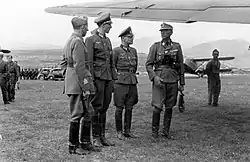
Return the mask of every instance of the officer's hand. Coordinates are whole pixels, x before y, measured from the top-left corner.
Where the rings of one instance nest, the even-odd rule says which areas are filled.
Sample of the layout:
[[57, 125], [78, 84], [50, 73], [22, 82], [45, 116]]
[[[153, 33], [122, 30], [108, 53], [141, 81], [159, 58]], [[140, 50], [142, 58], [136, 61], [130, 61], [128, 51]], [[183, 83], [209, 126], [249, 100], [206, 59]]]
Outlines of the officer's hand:
[[184, 91], [184, 86], [183, 85], [179, 85], [179, 91]]
[[95, 115], [95, 112], [93, 107], [91, 106], [89, 106], [89, 110], [88, 110], [90, 115], [93, 116]]
[[158, 76], [155, 76], [154, 79], [154, 84], [158, 85], [161, 84], [162, 79]]
[[83, 96], [85, 96], [90, 95], [90, 91], [85, 91], [84, 93], [83, 91]]

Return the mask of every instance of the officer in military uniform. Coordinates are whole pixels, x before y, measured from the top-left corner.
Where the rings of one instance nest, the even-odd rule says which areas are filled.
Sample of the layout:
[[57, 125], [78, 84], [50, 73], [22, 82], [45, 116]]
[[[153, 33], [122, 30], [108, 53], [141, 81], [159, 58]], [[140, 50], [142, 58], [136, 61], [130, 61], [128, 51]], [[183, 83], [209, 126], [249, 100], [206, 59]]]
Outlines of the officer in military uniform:
[[[170, 126], [172, 117], [172, 108], [176, 105], [178, 92], [178, 88], [183, 92], [185, 83], [184, 76], [184, 70], [183, 57], [182, 50], [180, 44], [171, 40], [171, 36], [173, 32], [173, 28], [170, 24], [162, 23], [160, 29], [162, 40], [153, 44], [150, 48], [146, 63], [146, 69], [148, 73], [149, 79], [153, 82], [152, 87], [152, 105], [154, 108], [152, 119], [152, 136], [157, 139], [158, 135], [159, 126], [160, 118], [160, 114], [163, 109], [163, 105], [165, 105], [165, 110], [164, 114], [163, 127], [161, 134], [164, 138], [170, 139], [171, 137], [169, 133]], [[177, 86], [179, 81], [179, 87]]]
[[[212, 53], [213, 59], [207, 63], [207, 65], [205, 71], [208, 76], [207, 80], [208, 86], [208, 104], [214, 106], [218, 106], [218, 100], [221, 88], [220, 71], [220, 66], [221, 64], [218, 58], [219, 54], [219, 51], [216, 49], [214, 49]], [[212, 102], [213, 99], [213, 104]]]
[[9, 79], [7, 85], [8, 99], [10, 102], [14, 102], [15, 98], [15, 88], [17, 80], [20, 76], [19, 70], [15, 63], [12, 60], [12, 55], [8, 55], [7, 58], [8, 62], [7, 63], [8, 71]]
[[94, 148], [91, 142], [91, 117], [93, 112], [93, 108], [88, 103], [90, 96], [94, 94], [95, 92], [93, 80], [91, 73], [86, 69], [85, 62], [85, 56], [87, 52], [87, 49], [85, 44], [83, 38], [86, 34], [88, 30], [88, 18], [84, 16], [82, 17], [74, 17], [71, 21], [74, 31], [67, 42], [64, 48], [63, 53], [63, 57], [65, 61], [64, 68], [66, 68], [65, 80], [64, 89], [64, 93], [69, 96], [69, 104], [71, 116], [69, 132], [69, 154], [78, 154], [83, 155], [89, 153], [85, 151], [101, 151], [98, 149]]
[[24, 80], [24, 70], [25, 69], [21, 68], [20, 79], [23, 80]]
[[[115, 117], [117, 136], [120, 139], [124, 139], [124, 136], [129, 137], [136, 138], [131, 132], [132, 110], [134, 105], [138, 102], [137, 79], [136, 74], [138, 62], [137, 52], [135, 48], [129, 46], [133, 43], [134, 36], [131, 27], [128, 27], [120, 33], [119, 37], [121, 37], [121, 45], [113, 49], [115, 67], [116, 67], [118, 75], [118, 80], [115, 81], [114, 88], [114, 105], [116, 106]], [[122, 128], [122, 116], [124, 107], [125, 108], [124, 121], [124, 134]]]
[[114, 63], [112, 49], [111, 40], [105, 35], [110, 32], [112, 22], [110, 17], [110, 13], [104, 13], [97, 17], [94, 22], [98, 25], [98, 29], [94, 32], [92, 36], [86, 38], [86, 45], [88, 50], [87, 61], [88, 67], [94, 77], [95, 86], [97, 91], [95, 96], [91, 102], [93, 107], [95, 111], [95, 114], [93, 118], [93, 132], [94, 144], [97, 146], [110, 146], [115, 145], [105, 138], [106, 117], [106, 113], [109, 107], [111, 100], [112, 96], [113, 80], [117, 79]]
[[2, 96], [4, 104], [11, 104], [8, 102], [7, 87], [8, 73], [8, 69], [7, 64], [4, 60], [3, 62], [3, 58], [4, 54], [2, 53], [10, 53], [10, 51], [8, 50], [1, 49], [1, 46], [0, 49], [0, 85], [2, 93]]
[[19, 87], [20, 83], [20, 81], [19, 81], [21, 78], [22, 77], [21, 68], [18, 64], [18, 61], [14, 61], [15, 64], [17, 68], [19, 75], [20, 76], [16, 76], [16, 83], [15, 83], [18, 90], [20, 86]]

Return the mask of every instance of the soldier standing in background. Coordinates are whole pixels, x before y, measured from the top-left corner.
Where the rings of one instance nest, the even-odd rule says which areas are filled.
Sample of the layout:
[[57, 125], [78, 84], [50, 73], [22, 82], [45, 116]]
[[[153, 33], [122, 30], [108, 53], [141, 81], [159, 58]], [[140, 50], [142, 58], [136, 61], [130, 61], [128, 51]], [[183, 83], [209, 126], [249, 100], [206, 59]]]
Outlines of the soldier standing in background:
[[30, 80], [31, 78], [31, 68], [29, 67], [27, 71], [27, 80]]
[[165, 110], [164, 114], [163, 127], [161, 135], [169, 140], [171, 137], [169, 131], [171, 123], [172, 115], [172, 108], [176, 105], [178, 92], [178, 80], [179, 82], [179, 90], [183, 92], [185, 83], [184, 72], [183, 56], [182, 51], [180, 44], [171, 40], [171, 36], [173, 32], [173, 28], [170, 24], [162, 23], [160, 29], [162, 40], [153, 44], [150, 48], [146, 63], [146, 68], [148, 73], [149, 79], [153, 82], [152, 99], [152, 105], [154, 108], [152, 120], [152, 136], [157, 139], [158, 135], [159, 126], [160, 118], [160, 114], [163, 109], [163, 105], [165, 105]]
[[21, 69], [20, 78], [22, 80], [24, 80], [24, 69], [23, 68]]
[[20, 84], [20, 81], [19, 80], [21, 79], [22, 75], [21, 69], [19, 65], [18, 66], [18, 61], [14, 61], [15, 64], [18, 70], [19, 76], [20, 77], [16, 76], [16, 88], [14, 89], [19, 89], [20, 85], [19, 87]]
[[83, 155], [87, 153], [86, 151], [101, 151], [98, 149], [94, 148], [91, 142], [91, 122], [92, 118], [93, 108], [89, 105], [90, 95], [94, 95], [95, 91], [94, 86], [92, 75], [90, 73], [86, 68], [85, 63], [85, 58], [87, 51], [83, 38], [86, 34], [88, 30], [88, 18], [84, 16], [82, 17], [74, 17], [71, 21], [74, 31], [67, 42], [64, 48], [63, 53], [63, 57], [65, 61], [66, 61], [64, 65], [66, 69], [64, 89], [64, 93], [69, 96], [69, 101], [71, 117], [70, 123], [69, 134], [69, 154], [78, 154]]
[[15, 98], [15, 86], [17, 81], [17, 77], [19, 79], [20, 74], [18, 68], [14, 62], [12, 60], [12, 55], [8, 55], [7, 58], [8, 62], [7, 63], [8, 71], [9, 79], [7, 85], [8, 96], [8, 100], [11, 102], [14, 102]]
[[27, 68], [23, 68], [23, 79], [26, 80], [26, 78]]
[[[129, 27], [120, 33], [119, 37], [121, 37], [121, 45], [113, 49], [114, 59], [114, 63], [118, 74], [118, 78], [115, 82], [114, 87], [114, 105], [116, 106], [115, 117], [117, 136], [120, 139], [124, 139], [124, 135], [125, 137], [136, 138], [131, 132], [132, 112], [133, 107], [138, 101], [137, 79], [136, 74], [138, 62], [137, 52], [135, 48], [129, 46], [133, 43], [134, 36], [131, 27]], [[124, 121], [124, 134], [122, 131], [122, 121], [123, 123], [122, 117], [124, 108], [125, 108]]]
[[93, 132], [94, 144], [97, 146], [113, 146], [114, 144], [107, 140], [105, 136], [106, 118], [106, 113], [109, 107], [110, 101], [111, 103], [113, 84], [113, 80], [117, 79], [114, 63], [112, 50], [112, 46], [110, 40], [105, 34], [110, 32], [112, 22], [110, 17], [110, 13], [104, 13], [94, 20], [96, 24], [97, 22], [98, 28], [92, 36], [86, 38], [86, 45], [88, 49], [87, 62], [88, 67], [90, 71], [94, 77], [95, 84], [97, 91], [95, 96], [91, 102], [93, 107], [95, 111], [95, 114], [93, 118]]
[[0, 85], [2, 93], [2, 96], [4, 104], [11, 104], [8, 101], [7, 87], [8, 75], [8, 69], [7, 64], [4, 60], [3, 62], [3, 55], [4, 57], [3, 53], [10, 53], [10, 51], [8, 50], [1, 49], [1, 46], [0, 49]]
[[[221, 88], [220, 71], [220, 66], [221, 64], [218, 58], [219, 54], [219, 51], [216, 49], [214, 49], [212, 53], [213, 59], [210, 61], [208, 63], [206, 67], [205, 71], [208, 76], [207, 80], [208, 84], [208, 104], [214, 106], [218, 106], [218, 100]], [[213, 99], [213, 103], [212, 105], [212, 101]]]

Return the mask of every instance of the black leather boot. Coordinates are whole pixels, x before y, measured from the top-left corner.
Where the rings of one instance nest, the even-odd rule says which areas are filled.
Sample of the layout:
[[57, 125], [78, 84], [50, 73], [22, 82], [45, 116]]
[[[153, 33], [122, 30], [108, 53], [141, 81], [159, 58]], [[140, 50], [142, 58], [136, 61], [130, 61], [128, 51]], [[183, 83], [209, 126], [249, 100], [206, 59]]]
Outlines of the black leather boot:
[[4, 104], [10, 104], [10, 102], [6, 101], [4, 101]]
[[160, 113], [161, 111], [157, 108], [155, 108], [154, 112], [153, 110], [152, 123], [152, 135], [154, 138], [158, 138], [158, 134], [160, 121]]
[[92, 126], [93, 140], [94, 146], [98, 147], [102, 147], [104, 145], [102, 145], [100, 140], [101, 136], [100, 121], [100, 115], [101, 114], [97, 113], [93, 116], [92, 117], [92, 122], [93, 120]]
[[80, 147], [79, 142], [79, 128], [80, 124], [76, 122], [72, 122], [70, 123], [69, 134], [69, 153], [72, 154], [85, 155], [89, 153], [87, 152]]
[[136, 138], [136, 136], [131, 133], [131, 129], [132, 115], [132, 108], [131, 110], [127, 110], [126, 108], [125, 112], [124, 127], [124, 136], [130, 138]]
[[124, 138], [124, 135], [122, 133], [122, 115], [123, 109], [118, 107], [117, 106], [115, 113], [115, 121], [117, 134], [117, 138], [121, 140], [125, 139]]
[[165, 110], [163, 124], [163, 128], [161, 134], [162, 136], [168, 139], [171, 139], [172, 138], [169, 133], [170, 126], [171, 124], [172, 112], [172, 108], [168, 108]]
[[102, 145], [105, 146], [115, 146], [115, 144], [106, 139], [105, 134], [106, 119], [106, 111], [105, 113], [101, 113], [100, 116], [100, 122], [101, 136], [100, 140]]
[[95, 152], [100, 152], [101, 150], [92, 145], [91, 140], [91, 131], [92, 127], [91, 126], [91, 122], [89, 121], [85, 121], [83, 120], [81, 124], [81, 126], [80, 141], [82, 149]]

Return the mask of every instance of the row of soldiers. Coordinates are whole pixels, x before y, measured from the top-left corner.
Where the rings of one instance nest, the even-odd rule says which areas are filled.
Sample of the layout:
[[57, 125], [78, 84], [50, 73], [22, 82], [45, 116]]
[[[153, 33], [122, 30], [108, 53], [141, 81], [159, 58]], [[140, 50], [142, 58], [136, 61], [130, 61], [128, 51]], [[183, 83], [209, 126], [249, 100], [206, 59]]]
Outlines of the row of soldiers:
[[37, 77], [39, 73], [39, 69], [37, 68], [22, 68], [20, 72], [20, 79], [25, 80], [33, 80], [37, 79]]
[[3, 61], [4, 53], [10, 53], [10, 51], [9, 50], [5, 50], [0, 48], [0, 85], [2, 93], [2, 96], [4, 104], [10, 104], [10, 102], [14, 102], [15, 98], [15, 88], [17, 83], [19, 83], [20, 73], [20, 66], [17, 65], [17, 62], [15, 62], [11, 59], [13, 58], [12, 55], [7, 55], [7, 62]]
[[[115, 122], [118, 139], [133, 138], [137, 137], [131, 132], [132, 112], [134, 105], [138, 103], [138, 93], [137, 86], [138, 82], [136, 74], [138, 65], [138, 61], [137, 50], [132, 46], [134, 38], [131, 27], [129, 27], [122, 31], [118, 37], [121, 39], [121, 45], [117, 47], [113, 48], [110, 40], [107, 35], [112, 27], [112, 22], [110, 17], [110, 13], [102, 13], [99, 17], [94, 20], [98, 28], [92, 31], [92, 35], [84, 40], [83, 37], [85, 37], [88, 30], [88, 18], [84, 16], [82, 17], [74, 17], [71, 21], [74, 31], [64, 47], [63, 55], [64, 59], [61, 65], [65, 66], [66, 72], [65, 77], [64, 92], [69, 98], [69, 102], [71, 117], [69, 131], [69, 153], [85, 155], [88, 151], [100, 151], [99, 147], [106, 146], [114, 146], [114, 143], [107, 139], [105, 135], [106, 125], [106, 114], [112, 98], [112, 90], [113, 94], [114, 104], [116, 108], [115, 115]], [[169, 131], [172, 115], [172, 109], [176, 103], [178, 90], [183, 91], [185, 83], [184, 74], [183, 56], [180, 44], [171, 40], [170, 37], [173, 32], [173, 28], [170, 24], [163, 23], [160, 29], [162, 40], [153, 44], [150, 48], [146, 64], [146, 67], [150, 80], [153, 84], [152, 99], [153, 112], [152, 125], [152, 136], [158, 139], [158, 134], [160, 118], [160, 114], [165, 104], [165, 110], [162, 130], [161, 135], [167, 139], [171, 138]], [[92, 130], [93, 141], [91, 141], [91, 132]], [[123, 110], [125, 110], [124, 119], [123, 118]]]

